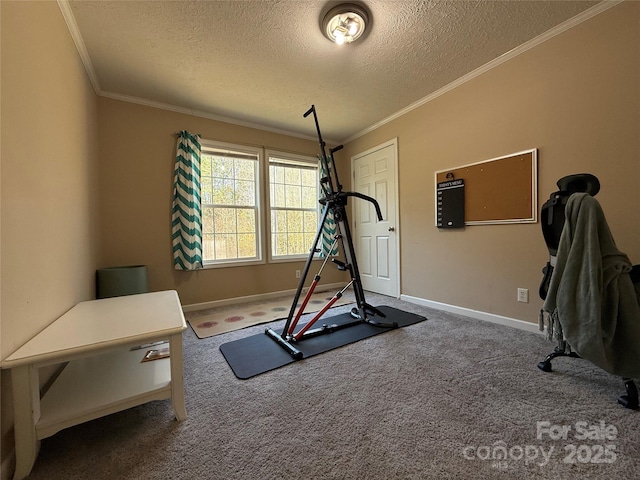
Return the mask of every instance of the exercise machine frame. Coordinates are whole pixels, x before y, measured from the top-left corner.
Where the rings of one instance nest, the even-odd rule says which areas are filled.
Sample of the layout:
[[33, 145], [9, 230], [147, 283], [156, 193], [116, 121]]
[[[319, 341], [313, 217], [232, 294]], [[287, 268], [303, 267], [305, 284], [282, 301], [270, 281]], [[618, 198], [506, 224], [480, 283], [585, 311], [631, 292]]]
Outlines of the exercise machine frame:
[[[264, 333], [272, 338], [295, 359], [303, 359], [303, 354], [294, 344], [308, 338], [333, 332], [341, 329], [351, 327], [364, 322], [382, 328], [398, 328], [398, 323], [376, 321], [369, 317], [377, 316], [385, 317], [384, 313], [367, 303], [361, 281], [346, 210], [349, 197], [357, 197], [373, 204], [379, 221], [384, 220], [378, 202], [373, 198], [358, 192], [343, 191], [333, 157], [335, 152], [343, 148], [343, 144], [329, 149], [329, 158], [326, 153], [326, 144], [322, 137], [315, 106], [313, 105], [303, 114], [304, 119], [313, 113], [321, 152], [320, 158], [325, 174], [320, 180], [323, 197], [319, 201], [323, 208], [317, 232], [303, 271], [283, 330], [280, 334], [268, 327]], [[343, 262], [334, 257], [332, 261], [341, 270], [349, 272], [351, 280], [331, 298], [319, 312], [296, 332], [295, 330], [309, 300], [321, 278], [321, 274], [337, 244], [342, 252], [345, 261]], [[330, 212], [338, 229], [333, 242], [296, 315], [296, 309], [313, 260], [319, 251], [318, 245], [323, 234], [323, 228], [328, 220]], [[353, 287], [356, 305], [350, 313], [354, 320], [350, 322], [329, 325], [325, 324], [317, 328], [311, 328], [338, 300], [349, 287]]]

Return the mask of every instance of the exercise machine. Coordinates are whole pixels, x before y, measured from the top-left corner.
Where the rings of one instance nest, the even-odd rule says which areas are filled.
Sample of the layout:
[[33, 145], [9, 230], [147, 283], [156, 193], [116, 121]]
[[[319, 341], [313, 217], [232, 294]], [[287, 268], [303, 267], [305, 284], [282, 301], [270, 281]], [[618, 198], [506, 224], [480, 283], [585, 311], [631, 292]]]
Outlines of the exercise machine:
[[[313, 105], [303, 114], [304, 119], [313, 113], [320, 147], [320, 161], [325, 174], [320, 180], [322, 195], [319, 202], [322, 206], [322, 213], [317, 232], [303, 271], [283, 330], [279, 334], [269, 327], [264, 332], [280, 345], [295, 359], [303, 359], [303, 353], [296, 347], [297, 343], [314, 336], [331, 333], [337, 330], [354, 326], [364, 322], [380, 328], [398, 328], [398, 323], [373, 320], [375, 316], [385, 318], [385, 314], [367, 303], [361, 281], [346, 210], [349, 197], [355, 197], [373, 203], [379, 222], [383, 219], [378, 202], [373, 198], [358, 192], [343, 191], [334, 162], [334, 153], [342, 149], [343, 144], [330, 149], [327, 156], [326, 145], [322, 137], [315, 106]], [[314, 317], [296, 331], [300, 319], [309, 300], [321, 278], [321, 274], [336, 246], [342, 251], [344, 262], [334, 257], [330, 260], [340, 269], [349, 273], [350, 281], [334, 295]], [[296, 313], [296, 308], [300, 299], [313, 260], [320, 251], [317, 246], [323, 235], [324, 226], [329, 220], [331, 214], [337, 227], [332, 245]], [[350, 312], [353, 321], [339, 324], [323, 325], [312, 329], [316, 323], [342, 296], [349, 287], [353, 287], [356, 305]]]

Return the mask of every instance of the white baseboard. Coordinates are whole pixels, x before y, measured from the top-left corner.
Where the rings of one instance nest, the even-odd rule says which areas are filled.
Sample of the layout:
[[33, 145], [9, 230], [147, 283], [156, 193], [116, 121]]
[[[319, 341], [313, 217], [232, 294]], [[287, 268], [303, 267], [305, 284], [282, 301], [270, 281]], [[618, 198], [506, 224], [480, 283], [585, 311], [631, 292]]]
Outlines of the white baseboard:
[[[243, 303], [247, 303], [259, 301], [264, 301], [285, 296], [289, 296], [293, 297], [298, 289], [292, 289], [290, 290], [280, 291], [246, 296], [200, 303], [187, 305], [183, 305], [182, 310], [186, 312], [194, 311]], [[336, 291], [344, 287], [344, 283], [335, 283], [331, 284], [321, 284], [316, 287], [316, 291], [320, 292], [323, 291], [336, 289]], [[307, 292], [308, 287], [303, 288], [303, 294]]]
[[[485, 321], [536, 333], [541, 333], [538, 324], [521, 320], [480, 311], [434, 301], [408, 295], [401, 294], [400, 299], [408, 302], [451, 313], [458, 314]], [[271, 299], [295, 294], [296, 289], [287, 290], [220, 300], [187, 305], [183, 305], [183, 312], [194, 311], [236, 304], [270, 300]], [[340, 283], [320, 285], [317, 288], [318, 291], [341, 289], [344, 285]], [[307, 287], [302, 292], [306, 293]]]
[[452, 305], [402, 294], [401, 300], [420, 305], [451, 313], [458, 314], [497, 324], [503, 325], [527, 331], [541, 334], [538, 324], [512, 318]]

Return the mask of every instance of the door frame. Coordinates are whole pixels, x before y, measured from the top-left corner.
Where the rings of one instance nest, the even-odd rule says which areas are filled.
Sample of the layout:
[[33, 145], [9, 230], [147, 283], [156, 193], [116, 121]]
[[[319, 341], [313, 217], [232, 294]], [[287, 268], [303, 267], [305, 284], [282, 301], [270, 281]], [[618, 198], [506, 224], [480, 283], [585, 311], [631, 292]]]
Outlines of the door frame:
[[[355, 155], [351, 157], [350, 168], [351, 172], [350, 177], [352, 190], [355, 190], [355, 161], [365, 156], [389, 146], [393, 146], [394, 156], [394, 163], [393, 167], [394, 175], [394, 182], [395, 196], [394, 200], [395, 208], [395, 215], [396, 219], [395, 224], [396, 244], [395, 254], [397, 267], [396, 284], [397, 294], [396, 298], [400, 298], [402, 293], [401, 286], [401, 265], [400, 260], [401, 256], [400, 252], [401, 248], [401, 237], [399, 199], [399, 169], [398, 146], [398, 138], [396, 137], [383, 143]], [[353, 228], [355, 238], [358, 239], [358, 225], [354, 223]], [[351, 218], [356, 218], [353, 203], [350, 212]], [[357, 246], [356, 248], [356, 256], [357, 254]]]

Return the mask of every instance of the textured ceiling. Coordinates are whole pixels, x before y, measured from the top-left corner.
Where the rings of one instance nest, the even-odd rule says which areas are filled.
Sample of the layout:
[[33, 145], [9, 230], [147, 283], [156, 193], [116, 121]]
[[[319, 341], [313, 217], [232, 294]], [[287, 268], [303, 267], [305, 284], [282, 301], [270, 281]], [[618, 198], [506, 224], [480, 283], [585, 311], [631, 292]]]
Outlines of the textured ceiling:
[[374, 22], [359, 42], [348, 45], [335, 45], [324, 38], [320, 30], [321, 15], [335, 2], [309, 0], [140, 1], [82, 1], [68, 2], [94, 71], [95, 83], [101, 95], [129, 97], [173, 106], [304, 136], [316, 136], [313, 121], [302, 116], [311, 104], [316, 104], [324, 139], [341, 141], [364, 130], [598, 3], [594, 1], [563, 1], [365, 0]]

